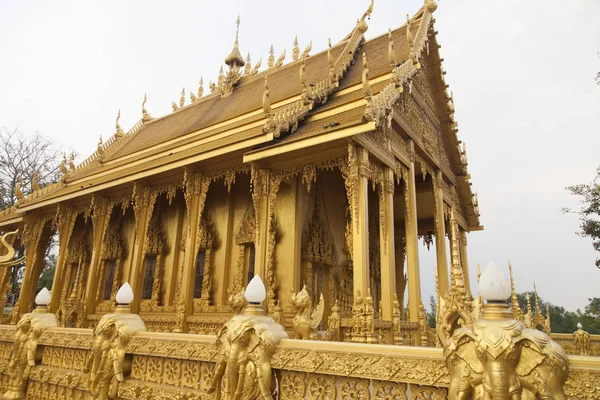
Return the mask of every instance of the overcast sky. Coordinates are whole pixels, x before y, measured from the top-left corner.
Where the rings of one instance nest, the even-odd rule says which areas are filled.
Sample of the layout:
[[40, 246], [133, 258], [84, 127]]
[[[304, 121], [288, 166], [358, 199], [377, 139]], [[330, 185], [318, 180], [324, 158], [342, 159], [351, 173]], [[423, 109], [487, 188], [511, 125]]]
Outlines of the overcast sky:
[[[592, 79], [600, 69], [600, 0], [512, 0], [492, 1], [470, 0], [442, 0], [435, 15], [447, 81], [454, 92], [459, 136], [466, 144], [474, 191], [478, 191], [484, 231], [469, 235], [469, 261], [474, 285], [476, 264], [485, 265], [491, 260], [504, 267], [510, 258], [514, 266], [517, 292], [530, 290], [535, 279], [541, 297], [572, 310], [586, 306], [588, 297], [600, 297], [600, 271], [594, 267], [595, 256], [590, 240], [575, 235], [579, 225], [577, 216], [560, 214], [561, 207], [578, 205], [563, 187], [591, 181], [600, 162], [600, 88]], [[328, 36], [335, 42], [346, 36], [368, 4], [368, 0], [168, 1], [34, 1], [20, 2], [0, 0], [0, 127], [18, 128], [27, 133], [39, 131], [86, 158], [95, 148], [98, 138], [112, 136], [117, 109], [122, 109], [121, 126], [127, 131], [141, 116], [140, 105], [146, 91], [148, 95], [147, 109], [156, 117], [171, 112], [170, 101], [178, 99], [182, 86], [196, 90], [200, 76], [213, 81], [234, 40], [236, 16], [241, 15], [240, 46], [243, 54], [250, 52], [254, 63], [262, 56], [264, 65], [272, 42], [277, 57], [285, 47], [290, 61], [293, 39], [297, 33], [302, 50], [312, 39], [313, 54], [326, 48]], [[404, 23], [406, 13], [414, 14], [423, 2], [418, 0], [377, 0], [366, 38], [380, 35]], [[422, 257], [422, 284], [425, 305], [434, 288], [432, 257]]]

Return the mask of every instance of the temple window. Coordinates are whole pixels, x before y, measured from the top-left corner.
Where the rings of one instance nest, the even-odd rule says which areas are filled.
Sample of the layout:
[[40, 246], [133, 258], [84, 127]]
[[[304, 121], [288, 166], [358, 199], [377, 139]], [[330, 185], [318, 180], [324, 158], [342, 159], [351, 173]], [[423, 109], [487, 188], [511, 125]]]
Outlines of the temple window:
[[157, 256], [154, 254], [150, 254], [146, 256], [146, 260], [144, 276], [142, 292], [142, 299], [152, 299], [152, 293], [154, 280], [155, 270], [157, 262]]
[[103, 296], [103, 300], [110, 300], [112, 292], [114, 277], [115, 279], [116, 265], [116, 260], [107, 260], [107, 269], [105, 277], [104, 286]]
[[195, 274], [194, 283], [194, 298], [198, 299], [202, 297], [202, 288], [204, 276], [205, 269], [206, 255], [206, 251], [202, 248], [198, 253], [196, 260]]

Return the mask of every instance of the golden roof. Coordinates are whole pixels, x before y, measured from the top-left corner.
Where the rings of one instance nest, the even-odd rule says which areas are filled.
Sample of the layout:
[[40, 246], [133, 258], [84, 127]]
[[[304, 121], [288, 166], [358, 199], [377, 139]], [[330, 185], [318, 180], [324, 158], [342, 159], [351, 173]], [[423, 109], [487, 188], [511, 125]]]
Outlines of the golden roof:
[[[363, 38], [369, 9], [347, 36], [329, 49], [312, 56], [302, 56], [280, 67], [274, 66], [264, 71], [242, 74], [230, 95], [223, 97], [217, 90], [186, 105], [163, 117], [140, 120], [129, 132], [114, 135], [99, 149], [67, 176], [63, 183], [57, 183], [33, 193], [14, 208], [0, 213], [0, 225], [23, 212], [135, 181], [147, 176], [163, 173], [226, 155], [247, 161], [261, 162], [270, 157], [270, 150], [278, 148], [281, 154], [301, 148], [301, 143], [312, 139], [314, 144], [326, 144], [331, 147], [341, 138], [375, 130], [376, 123], [365, 118], [367, 103], [362, 87], [363, 66], [356, 52], [365, 53], [369, 65], [368, 78], [374, 100], [380, 101], [380, 93], [389, 86], [395, 75], [391, 71], [389, 50], [393, 49], [397, 66], [393, 71], [409, 71], [406, 82], [415, 74], [415, 68], [407, 69], [405, 64], [414, 62], [415, 53], [430, 65], [441, 65], [429, 4], [432, 0], [427, 0], [426, 5], [410, 19], [410, 35], [414, 37], [412, 46], [408, 44], [406, 24], [367, 42]], [[456, 184], [470, 229], [481, 229], [476, 202], [473, 198], [465, 161], [461, 157], [456, 125], [448, 105], [446, 86], [441, 67], [430, 68], [430, 80], [439, 88], [433, 95], [436, 104], [433, 112], [443, 127], [442, 142], [452, 170], [457, 178]], [[236, 35], [234, 48], [226, 60], [227, 64], [244, 66]], [[267, 120], [263, 107], [263, 96], [267, 74], [272, 121]], [[266, 163], [279, 162], [274, 157]], [[303, 78], [299, 75], [304, 64]], [[282, 124], [284, 118], [292, 120]], [[415, 47], [419, 40], [420, 50]], [[320, 153], [313, 150], [315, 157]]]

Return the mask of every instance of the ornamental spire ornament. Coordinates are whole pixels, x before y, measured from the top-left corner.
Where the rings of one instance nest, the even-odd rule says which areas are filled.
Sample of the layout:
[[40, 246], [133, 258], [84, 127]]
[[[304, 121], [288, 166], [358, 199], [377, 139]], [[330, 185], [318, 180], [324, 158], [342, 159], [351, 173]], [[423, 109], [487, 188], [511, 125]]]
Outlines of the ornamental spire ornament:
[[244, 75], [248, 76], [249, 75], [251, 74], [252, 70], [250, 53], [248, 52], [247, 54], [245, 67], [244, 71]]
[[120, 110], [119, 108], [118, 113], [115, 123], [116, 130], [115, 132], [115, 136], [119, 137], [123, 135], [124, 134], [122, 129], [119, 123], [119, 120], [121, 116]]
[[271, 44], [269, 52], [268, 64], [268, 68], [272, 68], [273, 67], [275, 62], [274, 49], [272, 44]]
[[236, 35], [234, 45], [232, 50], [229, 55], [225, 59], [225, 64], [229, 66], [230, 71], [236, 69], [236, 70], [244, 66], [245, 64], [244, 58], [243, 58], [239, 49], [239, 41], [238, 43], [239, 35], [240, 19], [238, 15], [236, 23]]
[[185, 103], [185, 87], [183, 87], [181, 93], [179, 104], [179, 107], [182, 108], [184, 107]]
[[25, 197], [21, 189], [23, 184], [21, 176], [20, 175], [17, 179], [14, 190], [15, 195], [17, 202], [23, 201]]
[[147, 95], [145, 92], [142, 106], [142, 122], [148, 122], [152, 120], [153, 119], [151, 115], [148, 112], [145, 107], [145, 105], [147, 101]]
[[199, 82], [199, 86], [198, 91], [197, 93], [199, 98], [203, 96], [204, 89], [203, 84], [203, 77], [201, 77]]
[[297, 34], [294, 39], [292, 57], [293, 61], [297, 61], [299, 58], [300, 53], [298, 39]]
[[512, 267], [510, 260], [508, 264], [509, 265], [509, 269], [511, 289], [511, 307], [514, 319], [522, 321], [523, 317], [522, 313], [523, 314], [518, 302], [517, 294], [515, 288]]

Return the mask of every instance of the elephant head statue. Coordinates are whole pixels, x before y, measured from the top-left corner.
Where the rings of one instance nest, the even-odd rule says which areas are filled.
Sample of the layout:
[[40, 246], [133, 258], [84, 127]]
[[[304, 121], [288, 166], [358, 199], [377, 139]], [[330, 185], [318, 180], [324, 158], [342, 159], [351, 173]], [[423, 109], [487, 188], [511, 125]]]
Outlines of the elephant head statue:
[[457, 329], [444, 345], [444, 354], [451, 378], [449, 393], [449, 399], [463, 400], [472, 398], [502, 400], [543, 399], [567, 400], [563, 387], [568, 375], [568, 364], [566, 352], [546, 334], [537, 330], [526, 328], [524, 324], [513, 319], [506, 303], [496, 304], [487, 303], [482, 320], [477, 320], [470, 326]]

